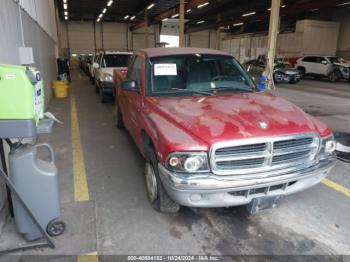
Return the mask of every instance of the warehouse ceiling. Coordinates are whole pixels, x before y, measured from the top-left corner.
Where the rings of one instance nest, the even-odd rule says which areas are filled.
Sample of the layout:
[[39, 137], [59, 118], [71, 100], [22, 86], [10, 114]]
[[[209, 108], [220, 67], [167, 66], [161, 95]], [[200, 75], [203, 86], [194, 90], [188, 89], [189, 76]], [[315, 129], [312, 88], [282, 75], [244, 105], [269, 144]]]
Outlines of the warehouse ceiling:
[[[270, 0], [186, 0], [187, 5], [186, 9], [187, 31], [192, 32], [210, 29], [220, 28], [234, 32], [240, 33], [267, 30], [269, 14]], [[56, 0], [61, 19], [65, 18], [65, 11], [68, 12], [67, 20], [76, 20], [81, 21], [87, 20], [107, 22], [111, 21], [128, 22], [133, 30], [144, 27], [144, 12], [148, 9], [149, 24], [158, 23], [167, 18], [177, 17], [179, 10], [178, 11], [179, 0]], [[350, 4], [349, 0], [282, 0], [281, 17], [282, 15], [282, 27], [286, 30], [294, 25], [296, 20], [319, 16], [326, 20], [325, 14], [330, 15], [330, 10], [338, 8], [349, 8]], [[66, 2], [67, 10], [63, 9]]]

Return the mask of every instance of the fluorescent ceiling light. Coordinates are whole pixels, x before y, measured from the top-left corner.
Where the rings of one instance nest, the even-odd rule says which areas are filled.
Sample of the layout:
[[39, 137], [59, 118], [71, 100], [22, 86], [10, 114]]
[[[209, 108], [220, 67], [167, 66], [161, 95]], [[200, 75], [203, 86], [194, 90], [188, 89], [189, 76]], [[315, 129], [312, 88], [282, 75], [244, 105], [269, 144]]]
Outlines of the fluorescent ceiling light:
[[310, 11], [313, 12], [320, 10], [317, 8], [313, 9]]
[[185, 12], [189, 13], [193, 10], [189, 9], [186, 9], [188, 10]]
[[67, 3], [67, 0], [63, 0], [63, 3]]
[[167, 21], [168, 19], [169, 18], [166, 18], [162, 19], [162, 21]]
[[256, 13], [256, 11], [248, 13], [242, 15], [243, 17], [255, 15]]
[[174, 18], [179, 17], [179, 14], [175, 14], [170, 17]]
[[198, 20], [197, 24], [202, 24], [206, 22], [203, 20], [199, 21]]
[[64, 11], [65, 16], [68, 16], [68, 11]]
[[284, 8], [287, 6], [285, 5], [280, 6], [283, 8]]
[[104, 15], [106, 13], [107, 9], [105, 7], [102, 12]]
[[129, 18], [129, 15], [126, 15], [124, 18], [125, 20]]
[[203, 4], [197, 6], [197, 8], [201, 8], [205, 6], [209, 5], [209, 2], [207, 2]]
[[108, 7], [112, 5], [113, 4], [113, 0], [110, 0], [107, 4]]
[[65, 16], [65, 20], [68, 20], [68, 18], [69, 17]]
[[337, 5], [338, 6], [350, 5], [350, 2], [346, 2], [342, 3]]
[[153, 3], [151, 4], [146, 8], [149, 10], [154, 7], [155, 4]]
[[242, 22], [240, 23], [233, 24], [234, 27], [241, 26], [245, 23]]
[[67, 10], [68, 8], [68, 4], [63, 4], [64, 9]]
[[100, 13], [99, 18], [102, 18], [103, 16], [103, 14], [101, 14]]
[[130, 19], [130, 20], [134, 20], [136, 17], [137, 16], [132, 16]]

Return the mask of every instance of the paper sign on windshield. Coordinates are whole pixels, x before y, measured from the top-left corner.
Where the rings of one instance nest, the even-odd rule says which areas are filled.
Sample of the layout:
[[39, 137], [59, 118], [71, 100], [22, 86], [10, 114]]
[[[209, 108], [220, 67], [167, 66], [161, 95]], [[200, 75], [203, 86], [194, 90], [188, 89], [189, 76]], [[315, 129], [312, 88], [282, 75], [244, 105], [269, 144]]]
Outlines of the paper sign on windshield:
[[175, 64], [155, 64], [154, 71], [154, 75], [157, 76], [176, 76], [177, 74], [177, 65]]

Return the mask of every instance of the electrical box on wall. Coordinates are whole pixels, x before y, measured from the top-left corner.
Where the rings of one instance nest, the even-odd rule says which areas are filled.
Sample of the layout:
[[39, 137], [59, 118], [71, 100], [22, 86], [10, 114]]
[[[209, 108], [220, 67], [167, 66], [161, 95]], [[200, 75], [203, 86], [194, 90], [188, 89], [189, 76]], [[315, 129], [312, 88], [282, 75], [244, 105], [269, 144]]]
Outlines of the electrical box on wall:
[[30, 47], [19, 47], [19, 60], [21, 65], [29, 65], [34, 64], [34, 62], [33, 49]]

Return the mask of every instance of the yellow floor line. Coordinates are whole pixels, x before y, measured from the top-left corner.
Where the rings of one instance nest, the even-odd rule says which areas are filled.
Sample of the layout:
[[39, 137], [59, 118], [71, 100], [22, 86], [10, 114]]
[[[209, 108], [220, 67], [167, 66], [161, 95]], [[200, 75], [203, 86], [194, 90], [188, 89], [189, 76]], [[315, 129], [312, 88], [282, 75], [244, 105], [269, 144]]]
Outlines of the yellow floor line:
[[99, 261], [98, 257], [98, 253], [96, 252], [92, 252], [94, 253], [83, 254], [85, 255], [79, 255], [77, 258], [77, 262], [97, 262]]
[[75, 97], [71, 96], [70, 100], [71, 110], [71, 125], [72, 147], [73, 173], [74, 181], [74, 196], [76, 202], [87, 201], [89, 200], [89, 193], [87, 180], [86, 173], [85, 163], [82, 148], [80, 136], [80, 130], [78, 121], [78, 117]]
[[347, 196], [348, 197], [350, 197], [350, 189], [347, 188], [332, 181], [328, 179], [325, 179], [321, 182], [328, 187], [332, 188], [332, 189], [341, 193]]

